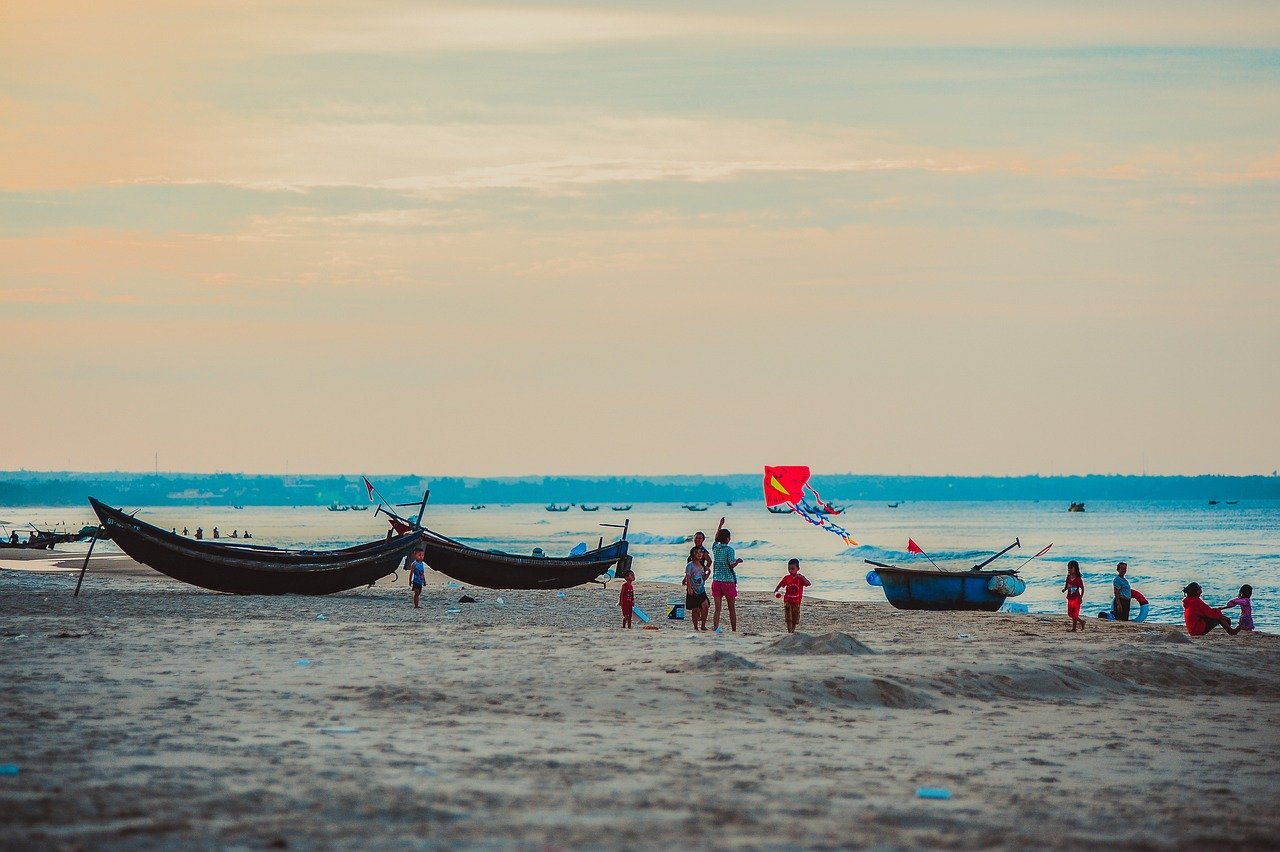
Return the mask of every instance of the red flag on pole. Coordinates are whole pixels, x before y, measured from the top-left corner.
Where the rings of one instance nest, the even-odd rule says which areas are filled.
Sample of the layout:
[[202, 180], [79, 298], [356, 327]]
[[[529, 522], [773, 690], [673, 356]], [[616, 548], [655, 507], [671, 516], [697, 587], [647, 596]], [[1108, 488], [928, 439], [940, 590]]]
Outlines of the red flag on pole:
[[914, 554], [924, 554], [924, 551], [913, 541], [915, 540], [909, 538], [907, 546], [907, 552]]
[[374, 493], [374, 488], [371, 482], [367, 477], [363, 477], [364, 484], [368, 493], [368, 497], [371, 502], [375, 500]]

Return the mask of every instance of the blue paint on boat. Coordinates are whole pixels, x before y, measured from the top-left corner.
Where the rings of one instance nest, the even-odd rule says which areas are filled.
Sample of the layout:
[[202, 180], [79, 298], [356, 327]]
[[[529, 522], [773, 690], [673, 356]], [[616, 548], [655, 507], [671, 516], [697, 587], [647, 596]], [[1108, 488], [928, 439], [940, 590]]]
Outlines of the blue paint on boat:
[[1014, 570], [953, 572], [887, 567], [878, 567], [876, 571], [887, 599], [894, 608], [909, 610], [932, 610], [936, 611], [963, 610], [998, 611], [1007, 597], [992, 588], [992, 577], [1014, 577]]

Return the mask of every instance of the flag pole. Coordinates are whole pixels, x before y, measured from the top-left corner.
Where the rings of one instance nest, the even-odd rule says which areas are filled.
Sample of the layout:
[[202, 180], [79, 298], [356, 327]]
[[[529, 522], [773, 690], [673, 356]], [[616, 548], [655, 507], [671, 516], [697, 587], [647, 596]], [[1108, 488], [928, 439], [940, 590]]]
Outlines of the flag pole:
[[1050, 544], [1036, 554], [1026, 560], [1017, 567], [1014, 571], [1020, 570], [1032, 561], [1048, 552], [1053, 545], [1051, 542]]
[[910, 553], [912, 547], [921, 554], [926, 556], [929, 562], [939, 571], [944, 571], [934, 561], [930, 555], [926, 552], [916, 543], [915, 543], [913, 538], [909, 538], [908, 552]]

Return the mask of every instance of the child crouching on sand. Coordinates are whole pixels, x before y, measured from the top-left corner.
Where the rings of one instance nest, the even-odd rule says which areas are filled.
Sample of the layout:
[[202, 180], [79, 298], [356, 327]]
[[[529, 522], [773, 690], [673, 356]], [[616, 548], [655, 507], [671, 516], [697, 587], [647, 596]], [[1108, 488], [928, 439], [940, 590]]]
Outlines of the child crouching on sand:
[[410, 568], [410, 585], [413, 591], [413, 604], [414, 608], [419, 608], [420, 595], [425, 584], [425, 564], [423, 560], [424, 555], [424, 551], [420, 549], [414, 551]]
[[628, 569], [619, 597], [619, 606], [622, 612], [622, 628], [631, 628], [635, 600], [634, 585], [635, 573]]
[[[799, 559], [791, 558], [788, 563], [788, 574], [779, 581], [774, 591], [776, 597], [782, 597], [784, 604], [784, 614], [787, 632], [794, 633], [799, 624], [800, 616], [800, 606], [802, 601], [804, 588], [812, 585], [804, 576], [799, 573]], [[785, 592], [780, 594], [779, 590], [785, 587]]]

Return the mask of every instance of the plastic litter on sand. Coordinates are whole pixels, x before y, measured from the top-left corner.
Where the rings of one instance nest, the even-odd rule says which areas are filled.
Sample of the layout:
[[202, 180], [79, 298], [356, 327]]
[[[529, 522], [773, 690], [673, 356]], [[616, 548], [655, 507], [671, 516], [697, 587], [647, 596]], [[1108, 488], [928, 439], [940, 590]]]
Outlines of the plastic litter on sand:
[[0, 776], [15, 776], [19, 774], [19, 765], [15, 763], [6, 763], [4, 764], [0, 764]]
[[296, 661], [295, 665], [299, 667], [307, 667], [311, 665], [311, 661], [306, 658], [301, 658]]
[[328, 734], [350, 734], [358, 732], [360, 729], [355, 727], [339, 726], [320, 727], [320, 732]]
[[327, 616], [323, 613], [321, 613], [316, 616], [316, 620], [327, 620]]
[[934, 788], [922, 787], [916, 789], [916, 797], [926, 799], [951, 799], [951, 793], [949, 789], [943, 788]]

